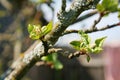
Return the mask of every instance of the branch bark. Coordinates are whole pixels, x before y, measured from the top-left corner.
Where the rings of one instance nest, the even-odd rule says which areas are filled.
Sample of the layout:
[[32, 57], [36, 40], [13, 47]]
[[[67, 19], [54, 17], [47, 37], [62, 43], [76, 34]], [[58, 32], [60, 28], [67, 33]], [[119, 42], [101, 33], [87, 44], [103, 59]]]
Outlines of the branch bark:
[[[90, 29], [84, 30], [85, 33], [91, 33], [95, 32], [102, 31], [113, 28], [119, 26], [120, 26], [120, 22], [110, 25], [107, 25], [99, 29], [98, 28], [92, 29], [88, 30]], [[78, 33], [80, 31], [78, 30], [67, 30], [62, 34], [65, 35], [73, 33]]]
[[53, 28], [52, 32], [45, 36], [45, 40], [47, 41], [47, 40], [52, 44], [54, 45], [55, 43], [62, 34], [63, 31], [64, 33], [64, 29], [65, 31], [67, 27], [76, 21], [77, 17], [84, 11], [91, 8], [95, 7], [96, 5], [100, 0], [75, 0], [73, 4], [71, 6], [69, 11], [65, 11], [61, 10], [58, 14], [58, 17], [59, 21], [55, 23], [54, 27]]
[[[62, 31], [63, 33], [65, 29], [75, 21], [80, 14], [82, 12], [88, 9], [95, 7], [96, 5], [100, 0], [75, 0], [73, 4], [71, 6], [70, 10], [66, 12], [65, 10], [64, 13], [61, 9], [62, 12], [59, 12], [58, 17], [59, 20], [56, 24], [55, 22], [55, 26], [54, 26], [52, 31], [47, 35], [46, 35], [44, 40], [49, 42], [50, 44], [54, 45], [58, 39], [62, 34]], [[47, 55], [45, 52], [46, 51], [46, 47], [42, 41], [41, 40], [33, 50], [32, 50], [27, 54], [25, 54], [25, 55], [21, 61], [21, 62], [16, 64], [19, 66], [16, 66], [13, 70], [8, 76], [8, 77], [5, 78], [5, 80], [20, 80], [37, 61], [39, 61], [42, 56]]]

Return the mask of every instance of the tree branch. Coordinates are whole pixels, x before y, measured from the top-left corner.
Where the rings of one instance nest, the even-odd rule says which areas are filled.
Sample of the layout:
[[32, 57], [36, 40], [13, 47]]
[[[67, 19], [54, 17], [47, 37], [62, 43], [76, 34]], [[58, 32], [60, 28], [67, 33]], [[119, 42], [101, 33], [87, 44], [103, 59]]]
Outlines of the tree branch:
[[62, 12], [64, 12], [66, 8], [66, 0], [62, 0], [62, 4], [61, 8]]
[[[99, 29], [95, 28], [97, 29], [84, 30], [85, 33], [90, 33], [100, 31], [106, 30], [112, 28], [117, 27], [115, 26], [120, 26], [120, 22], [118, 22], [118, 23], [110, 25], [108, 25]], [[65, 35], [73, 33], [78, 33], [80, 31], [78, 30], [67, 30], [62, 34]]]
[[7, 80], [20, 80], [28, 71], [37, 61], [39, 61], [40, 58], [44, 55], [44, 51], [45, 49], [43, 44], [40, 40], [39, 42], [35, 48], [24, 56], [22, 60], [21, 58], [21, 62], [15, 64], [18, 66], [13, 66], [15, 67], [11, 69], [14, 71], [11, 72], [9, 76], [4, 79]]
[[[60, 20], [56, 23], [55, 22], [55, 26], [53, 28], [52, 32], [51, 32], [47, 35], [46, 35], [44, 40], [47, 41], [53, 45], [55, 44], [58, 39], [62, 34], [67, 27], [75, 21], [80, 14], [82, 12], [95, 6], [96, 6], [96, 4], [101, 0], [76, 0], [72, 5], [69, 11], [67, 12], [62, 12], [64, 13], [60, 12], [58, 15], [58, 19]], [[5, 77], [5, 80], [20, 80], [31, 67], [38, 61], [39, 61], [42, 56], [47, 55], [45, 52], [46, 51], [46, 47], [43, 43], [43, 42], [40, 41], [34, 49], [29, 52], [29, 54], [25, 54], [25, 55], [21, 61], [22, 62], [18, 63], [18, 67], [17, 65], [6, 79]]]
[[83, 52], [77, 51], [73, 53], [72, 53], [68, 51], [66, 51], [60, 48], [52, 48], [48, 50], [49, 55], [50, 53], [54, 53], [54, 52], [62, 54], [63, 56], [68, 58], [71, 59], [75, 57], [78, 57], [83, 54]]
[[54, 45], [58, 39], [62, 34], [67, 27], [73, 23], [82, 12], [93, 7], [93, 6], [97, 6], [95, 5], [101, 0], [94, 0], [96, 1], [92, 0], [75, 0], [73, 4], [71, 6], [70, 10], [66, 12], [61, 13], [61, 12], [58, 13], [58, 17], [59, 21], [57, 22], [56, 23], [53, 28], [52, 32], [45, 36], [45, 40], [47, 41], [48, 39], [49, 43], [50, 43]]
[[96, 25], [99, 23], [103, 16], [102, 14], [99, 14], [99, 16], [97, 20], [95, 20], [91, 28], [92, 29], [96, 29]]

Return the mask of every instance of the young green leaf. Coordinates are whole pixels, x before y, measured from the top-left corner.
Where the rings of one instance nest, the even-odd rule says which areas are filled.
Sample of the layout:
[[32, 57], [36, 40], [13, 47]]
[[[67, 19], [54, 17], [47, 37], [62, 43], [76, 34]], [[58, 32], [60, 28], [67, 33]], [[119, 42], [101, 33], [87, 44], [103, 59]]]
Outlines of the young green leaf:
[[53, 55], [47, 55], [49, 56], [44, 56], [40, 59], [44, 61], [50, 61], [48, 62], [53, 61], [52, 56]]
[[90, 55], [86, 54], [87, 58], [87, 62], [91, 61], [90, 60]]
[[79, 31], [79, 33], [81, 36], [81, 41], [83, 41], [85, 45], [89, 45], [91, 40], [89, 36], [87, 36], [89, 35], [82, 31]]
[[29, 34], [30, 38], [35, 39], [39, 39], [49, 33], [52, 29], [52, 22], [50, 22], [47, 26], [43, 26], [42, 29], [40, 25], [33, 25], [29, 24], [28, 27], [28, 31], [30, 35]]
[[53, 53], [52, 55], [52, 59], [55, 63], [57, 61], [57, 57], [58, 57], [57, 53]]
[[29, 34], [34, 28], [34, 25], [29, 24], [27, 29], [28, 29]]
[[79, 41], [73, 41], [69, 43], [76, 49], [79, 50], [80, 48], [80, 46], [81, 42]]
[[41, 26], [39, 25], [33, 25], [29, 24], [28, 27], [28, 31], [30, 35], [29, 36], [30, 38], [35, 39], [39, 39], [41, 36]]
[[34, 39], [39, 39], [40, 37], [40, 35], [38, 35], [34, 32], [31, 32], [29, 36], [31, 39], [36, 40]]
[[63, 68], [63, 67], [62, 63], [58, 60], [53, 63], [55, 65], [53, 67], [57, 70], [59, 70]]
[[101, 4], [97, 4], [97, 8], [99, 12], [104, 12], [105, 10], [105, 9]]
[[103, 43], [106, 38], [107, 37], [103, 37], [95, 40], [96, 47], [102, 47]]
[[96, 47], [93, 49], [93, 53], [100, 53], [103, 49], [100, 47]]
[[93, 52], [91, 47], [87, 47], [86, 49], [88, 53], [92, 53]]
[[58, 69], [56, 70], [61, 69], [63, 68], [63, 67], [62, 63], [58, 60], [57, 55], [57, 53], [52, 53], [52, 54], [45, 56], [42, 57], [41, 60], [53, 63], [53, 68]]
[[107, 11], [108, 12], [114, 12], [118, 10], [118, 0], [103, 0], [102, 3], [97, 5], [97, 9], [101, 12]]
[[52, 29], [52, 23], [53, 25], [52, 21], [50, 22], [49, 23], [47, 26], [43, 26], [41, 29], [42, 33], [42, 35], [45, 35], [49, 33]]
[[81, 36], [80, 35], [81, 39], [80, 41], [73, 41], [69, 43], [77, 50], [83, 53], [80, 55], [85, 55], [88, 57], [86, 58], [88, 62], [90, 61], [90, 57], [89, 54], [92, 53], [100, 53], [102, 50], [102, 46], [104, 41], [106, 37], [103, 37], [95, 40], [95, 45], [93, 46], [91, 46], [90, 41], [91, 41], [89, 36], [87, 36], [89, 35], [83, 32], [84, 31], [79, 31], [79, 33]]
[[56, 60], [57, 60], [57, 54], [56, 53], [52, 53], [52, 54], [45, 56], [42, 57], [41, 60], [46, 61], [52, 61], [52, 62]]

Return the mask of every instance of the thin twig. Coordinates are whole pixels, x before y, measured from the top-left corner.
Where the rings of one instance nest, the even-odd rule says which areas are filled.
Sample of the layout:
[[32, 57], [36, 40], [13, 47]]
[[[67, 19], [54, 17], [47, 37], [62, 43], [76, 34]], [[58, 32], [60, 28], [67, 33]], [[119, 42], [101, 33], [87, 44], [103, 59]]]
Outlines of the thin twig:
[[62, 0], [62, 4], [61, 8], [62, 12], [64, 12], [66, 8], [66, 0]]
[[80, 55], [84, 55], [85, 53], [81, 51], [77, 51], [72, 53], [68, 51], [64, 50], [61, 48], [52, 48], [48, 50], [48, 52], [49, 54], [54, 53], [58, 53], [63, 55], [63, 56], [68, 58], [71, 59], [75, 57], [79, 57]]
[[96, 25], [99, 23], [103, 16], [104, 15], [99, 14], [98, 20], [95, 20], [91, 28], [91, 29], [95, 30], [93, 29], [96, 29]]
[[[110, 25], [108, 25], [99, 29], [97, 29], [97, 28], [93, 30], [93, 29], [88, 30], [84, 30], [85, 33], [90, 33], [100, 31], [106, 30], [112, 28], [113, 28], [120, 25], [120, 22], [118, 22], [118, 23]], [[68, 30], [64, 32], [63, 35], [74, 33], [78, 33], [80, 31], [78, 30]]]

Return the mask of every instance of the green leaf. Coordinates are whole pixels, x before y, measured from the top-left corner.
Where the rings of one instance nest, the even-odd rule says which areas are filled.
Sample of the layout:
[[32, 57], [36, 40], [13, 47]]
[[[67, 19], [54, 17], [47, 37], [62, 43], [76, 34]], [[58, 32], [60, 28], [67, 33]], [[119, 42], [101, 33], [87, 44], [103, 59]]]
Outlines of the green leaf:
[[42, 33], [43, 36], [49, 33], [52, 29], [52, 21], [50, 22], [49, 23], [47, 26], [43, 26], [41, 29]]
[[54, 64], [54, 68], [58, 70], [63, 68], [63, 64], [59, 61], [58, 60], [53, 63]]
[[101, 4], [97, 4], [97, 7], [98, 11], [102, 12], [106, 10], [105, 9]]
[[103, 49], [100, 47], [96, 47], [93, 49], [93, 53], [100, 53]]
[[29, 36], [30, 38], [36, 40], [34, 39], [39, 39], [40, 37], [40, 35], [38, 35], [34, 32], [31, 32]]
[[41, 60], [46, 61], [52, 61], [52, 57], [49, 55], [47, 56], [45, 56], [41, 57]]
[[34, 28], [34, 25], [29, 24], [27, 29], [28, 29], [29, 34]]
[[89, 34], [87, 34], [81, 30], [80, 29], [79, 33], [81, 36], [81, 41], [85, 42], [84, 43], [84, 45], [89, 45], [91, 40], [89, 36], [87, 35]]
[[58, 60], [57, 55], [57, 53], [52, 53], [52, 54], [45, 56], [42, 57], [41, 60], [49, 62], [52, 62], [53, 63], [53, 67], [58, 70], [58, 69], [62, 69], [63, 67], [62, 63]]
[[39, 39], [41, 36], [41, 26], [39, 25], [33, 25], [29, 26], [29, 30], [28, 28], [30, 34], [30, 38], [35, 39]]
[[92, 48], [91, 47], [87, 47], [86, 49], [88, 53], [92, 53]]
[[118, 10], [118, 0], [103, 0], [102, 3], [97, 5], [97, 9], [101, 12], [107, 11], [108, 12], [114, 12]]
[[81, 42], [79, 41], [73, 41], [69, 43], [76, 49], [79, 50], [80, 48], [80, 46]]
[[118, 17], [120, 20], [120, 8], [118, 8]]
[[95, 42], [96, 45], [94, 46], [98, 47], [102, 47], [104, 40], [108, 37], [101, 37], [103, 38], [96, 39]]
[[102, 5], [106, 8], [107, 8], [111, 1], [112, 0], [103, 0], [102, 3]]
[[33, 25], [29, 24], [28, 27], [28, 31], [30, 35], [29, 34], [30, 38], [35, 39], [39, 39], [49, 33], [52, 29], [52, 22], [50, 22], [47, 26], [43, 26], [42, 29], [40, 25]]
[[47, 56], [43, 56], [42, 58], [41, 56], [41, 60], [46, 61], [48, 60], [48, 57]]
[[52, 53], [52, 59], [55, 63], [57, 61], [57, 57], [58, 57], [57, 53]]
[[52, 62], [56, 60], [57, 56], [55, 53], [52, 53], [52, 54], [45, 56], [44, 56], [40, 59], [44, 61], [50, 61], [48, 62], [52, 61]]
[[90, 56], [87, 54], [86, 53], [87, 58], [87, 62], [91, 61], [90, 60]]

